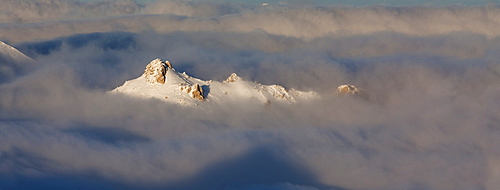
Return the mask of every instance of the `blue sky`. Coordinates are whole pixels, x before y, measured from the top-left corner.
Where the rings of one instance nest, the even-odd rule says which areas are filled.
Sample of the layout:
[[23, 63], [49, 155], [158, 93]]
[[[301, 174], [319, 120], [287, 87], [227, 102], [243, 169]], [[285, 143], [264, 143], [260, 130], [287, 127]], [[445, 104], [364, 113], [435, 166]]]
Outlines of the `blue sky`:
[[[276, 4], [285, 2], [292, 3], [310, 4], [319, 5], [329, 5], [333, 4], [350, 5], [358, 6], [373, 5], [403, 6], [422, 5], [436, 6], [449, 5], [483, 5], [493, 3], [499, 3], [499, 0], [191, 0], [193, 1], [216, 2], [239, 2], [247, 4], [258, 4], [267, 3]], [[138, 2], [142, 2], [153, 1], [155, 0], [135, 0]], [[103, 0], [79, 0], [82, 1], [105, 1]]]

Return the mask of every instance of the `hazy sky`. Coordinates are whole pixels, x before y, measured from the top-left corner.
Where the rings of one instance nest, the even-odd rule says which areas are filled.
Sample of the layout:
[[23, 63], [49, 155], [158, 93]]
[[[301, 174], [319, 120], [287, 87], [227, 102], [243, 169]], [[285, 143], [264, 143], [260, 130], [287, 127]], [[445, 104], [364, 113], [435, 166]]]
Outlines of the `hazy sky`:
[[[287, 3], [313, 4], [314, 5], [333, 5], [337, 4], [346, 5], [362, 6], [367, 5], [382, 5], [397, 6], [420, 5], [428, 5], [432, 6], [451, 5], [483, 5], [491, 3], [498, 3], [498, 0], [192, 0], [190, 1], [209, 2], [216, 2], [220, 3], [223, 2], [227, 2], [251, 4], [260, 4], [265, 3], [278, 4], [286, 2]], [[136, 2], [147, 2], [154, 1], [156, 0], [136, 0]], [[82, 0], [85, 1], [105, 1], [103, 0]]]
[[[484, 5], [492, 3], [496, 3], [500, 2], [500, 1], [496, 0], [192, 0], [190, 1], [211, 2], [229, 2], [236, 3], [255, 4], [270, 3], [274, 4], [287, 3], [298, 3], [320, 5], [352, 5], [356, 6], [373, 5], [382, 5], [397, 6], [420, 5], [438, 6], [445, 5]], [[145, 2], [154, 1], [156, 0], [136, 0], [136, 2]], [[103, 0], [80, 0], [83, 1], [105, 1]]]

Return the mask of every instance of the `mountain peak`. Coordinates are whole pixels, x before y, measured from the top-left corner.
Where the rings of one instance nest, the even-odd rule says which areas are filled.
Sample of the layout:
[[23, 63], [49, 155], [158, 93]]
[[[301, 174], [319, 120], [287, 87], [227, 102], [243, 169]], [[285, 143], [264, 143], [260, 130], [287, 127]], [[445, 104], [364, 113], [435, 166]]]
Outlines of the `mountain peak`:
[[359, 97], [368, 100], [370, 99], [368, 94], [362, 89], [358, 88], [355, 86], [351, 84], [347, 84], [345, 85], [340, 85], [337, 89], [336, 93], [339, 95], [344, 96], [350, 96]]
[[166, 80], [166, 79], [165, 75], [168, 69], [168, 68], [172, 68], [170, 63], [167, 61], [162, 60], [158, 58], [149, 63], [146, 67], [145, 71], [144, 72], [144, 78], [145, 76], [147, 82], [149, 83], [156, 84], [164, 84]]
[[232, 73], [227, 79], [222, 82], [227, 83], [235, 82], [239, 80], [241, 80], [241, 76], [240, 78], [236, 73]]
[[341, 85], [338, 87], [336, 92], [341, 95], [347, 95], [351, 94], [352, 95], [359, 94], [360, 92], [360, 90], [356, 87], [355, 86], [350, 84], [345, 84], [347, 85]]
[[171, 66], [170, 62], [159, 59], [155, 59], [146, 66], [143, 76], [127, 81], [122, 85], [111, 91], [114, 93], [118, 93], [141, 98], [155, 98], [172, 103], [189, 106], [193, 106], [231, 102], [240, 104], [244, 102], [255, 103], [260, 103], [267, 106], [271, 103], [296, 103], [305, 100], [319, 98], [315, 92], [304, 92], [293, 89], [289, 90], [279, 85], [263, 85], [259, 83], [246, 81], [239, 77], [237, 74], [233, 73], [225, 80], [221, 82], [211, 80], [207, 81], [192, 77], [184, 73], [179, 73]]

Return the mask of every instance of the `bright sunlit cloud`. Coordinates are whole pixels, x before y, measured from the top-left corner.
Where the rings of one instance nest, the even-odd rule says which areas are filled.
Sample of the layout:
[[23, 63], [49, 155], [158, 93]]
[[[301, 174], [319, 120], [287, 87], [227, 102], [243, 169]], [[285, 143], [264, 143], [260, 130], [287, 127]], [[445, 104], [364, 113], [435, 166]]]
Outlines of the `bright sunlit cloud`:
[[[137, 2], [131, 1], [112, 1], [85, 3], [67, 0], [35, 1], [0, 0], [0, 39], [35, 59], [35, 62], [13, 60], [5, 53], [0, 54], [0, 189], [231, 189], [287, 189], [302, 190], [325, 189], [479, 189], [494, 190], [500, 188], [500, 129], [500, 87], [499, 40], [500, 24], [498, 7], [494, 5], [476, 6], [429, 6], [407, 7], [371, 6], [366, 7], [270, 5], [264, 7], [231, 3], [180, 1]], [[246, 80], [279, 85], [300, 90], [317, 92], [322, 99], [290, 105], [250, 105], [245, 102], [185, 107], [153, 99], [140, 99], [106, 93], [129, 80], [140, 76], [149, 62], [156, 58], [168, 59], [178, 71], [206, 80], [222, 81], [234, 72]], [[367, 92], [367, 98], [337, 96], [334, 91], [341, 84], [353, 84]]]

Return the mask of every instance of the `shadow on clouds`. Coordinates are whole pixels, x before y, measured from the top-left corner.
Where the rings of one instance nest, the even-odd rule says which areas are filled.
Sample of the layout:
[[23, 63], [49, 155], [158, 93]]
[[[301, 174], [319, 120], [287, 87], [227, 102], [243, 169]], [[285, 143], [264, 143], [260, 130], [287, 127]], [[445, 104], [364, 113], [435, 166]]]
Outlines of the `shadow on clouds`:
[[25, 52], [28, 56], [35, 57], [39, 55], [47, 55], [55, 51], [60, 51], [63, 45], [66, 45], [73, 50], [87, 46], [92, 45], [101, 49], [104, 51], [113, 50], [122, 50], [131, 48], [135, 48], [137, 44], [135, 40], [136, 34], [132, 33], [124, 32], [109, 32], [105, 33], [99, 33], [79, 34], [66, 37], [63, 37], [45, 41], [25, 43], [17, 46], [21, 51]]
[[[299, 163], [294, 162], [279, 150], [273, 150], [266, 146], [260, 146], [252, 149], [238, 156], [221, 160], [209, 165], [192, 175], [184, 177], [173, 182], [159, 183], [155, 185], [149, 184], [142, 184], [141, 182], [133, 183], [117, 180], [109, 180], [98, 175], [91, 170], [77, 174], [51, 173], [50, 171], [40, 176], [35, 173], [31, 175], [5, 174], [0, 175], [0, 188], [5, 189], [17, 189], [21, 190], [28, 189], [94, 189], [103, 190], [120, 188], [129, 189], [197, 190], [212, 189], [301, 189], [314, 189], [345, 190], [342, 188], [323, 184], [317, 180], [315, 174], [309, 171]], [[14, 164], [21, 168], [32, 168], [41, 171], [47, 169], [47, 165], [57, 164], [36, 156], [17, 148], [13, 148], [8, 152], [3, 152], [0, 160], [4, 163]], [[93, 140], [96, 135], [92, 131], [93, 135], [84, 135]], [[103, 139], [103, 141], [109, 142], [114, 137]], [[98, 138], [103, 138], [102, 132], [100, 133]], [[77, 133], [82, 134], [81, 130]]]
[[297, 185], [308, 186], [324, 189], [341, 190], [341, 189], [322, 184], [318, 181], [313, 173], [309, 172], [307, 168], [301, 167], [300, 163], [294, 163], [285, 158], [285, 155], [276, 153], [280, 150], [272, 150], [264, 146], [255, 148], [240, 156], [220, 161], [207, 167], [193, 176], [165, 185], [166, 189], [188, 190], [217, 189], [222, 189], [230, 187], [236, 189], [257, 184], [270, 184], [289, 183]]
[[137, 143], [146, 142], [150, 141], [150, 139], [133, 133], [121, 128], [102, 127], [82, 126], [80, 127], [76, 127], [63, 130], [64, 131], [76, 135], [80, 135], [87, 139], [94, 140], [115, 145], [119, 145], [125, 143]]

